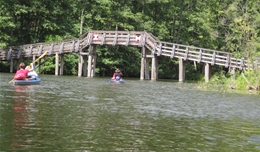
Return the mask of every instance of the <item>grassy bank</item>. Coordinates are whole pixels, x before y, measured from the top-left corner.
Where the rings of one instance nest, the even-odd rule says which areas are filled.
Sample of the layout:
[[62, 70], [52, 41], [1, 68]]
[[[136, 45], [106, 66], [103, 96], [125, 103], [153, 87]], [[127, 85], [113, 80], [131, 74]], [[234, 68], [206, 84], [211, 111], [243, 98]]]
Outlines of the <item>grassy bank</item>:
[[230, 73], [225, 73], [223, 70], [221, 73], [215, 74], [211, 77], [210, 81], [206, 83], [204, 79], [199, 82], [198, 88], [204, 90], [204, 89], [209, 90], [215, 90], [223, 92], [239, 92], [256, 94], [260, 95], [260, 91], [259, 90], [260, 86], [259, 81], [260, 83], [260, 72], [250, 71], [238, 71], [231, 75]]

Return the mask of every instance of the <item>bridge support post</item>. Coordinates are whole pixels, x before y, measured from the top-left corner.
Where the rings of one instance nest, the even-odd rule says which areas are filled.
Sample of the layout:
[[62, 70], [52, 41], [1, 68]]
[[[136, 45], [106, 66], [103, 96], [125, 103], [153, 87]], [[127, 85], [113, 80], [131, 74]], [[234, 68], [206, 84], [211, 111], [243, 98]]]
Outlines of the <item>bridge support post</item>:
[[59, 73], [58, 74], [59, 70], [59, 55], [57, 51], [56, 53], [55, 56], [56, 54], [55, 59], [55, 75], [57, 76]]
[[13, 62], [14, 62], [12, 58], [10, 60], [10, 73], [13, 73]]
[[60, 60], [60, 75], [63, 75], [64, 67], [64, 54], [61, 54], [60, 57], [61, 57]]
[[[33, 59], [34, 62], [36, 58], [36, 55], [33, 55], [32, 59]], [[35, 63], [32, 65], [35, 66]]]
[[158, 78], [158, 58], [156, 54], [154, 54], [152, 58], [152, 62], [151, 73], [151, 80], [157, 80]]
[[211, 75], [211, 65], [208, 63], [206, 63], [205, 66], [205, 82], [209, 82]]
[[87, 77], [91, 77], [92, 69], [92, 45], [89, 46], [89, 50], [88, 63], [88, 73]]
[[93, 48], [92, 59], [92, 73], [91, 71], [92, 75], [90, 76], [94, 77], [95, 75], [96, 59], [97, 58], [96, 53], [96, 46], [95, 44]]
[[146, 80], [150, 79], [149, 70], [149, 58], [145, 55], [147, 55], [148, 51], [145, 47], [142, 47], [142, 54], [141, 61], [140, 76], [140, 80], [142, 80], [146, 79]]
[[[95, 46], [90, 45], [89, 49], [88, 64], [88, 73], [87, 77], [94, 77], [95, 73], [96, 55], [95, 56], [96, 52], [96, 46], [94, 45]], [[93, 47], [93, 51], [92, 49]]]
[[81, 77], [82, 75], [82, 63], [83, 59], [82, 55], [79, 54], [78, 63], [78, 76]]
[[181, 82], [185, 81], [185, 63], [183, 59], [181, 58], [179, 58], [179, 82]]
[[145, 47], [142, 47], [141, 54], [141, 62], [140, 75], [140, 80], [144, 80], [144, 76], [145, 76], [144, 72], [145, 68]]
[[87, 75], [87, 63], [88, 59], [86, 55], [84, 55], [83, 58], [84, 61], [83, 66], [83, 76], [86, 77]]
[[149, 68], [149, 58], [145, 58], [145, 79], [148, 80], [150, 79]]
[[140, 75], [140, 80], [144, 80], [144, 76], [145, 64], [145, 58], [143, 57], [141, 58], [141, 62]]
[[87, 77], [91, 77], [92, 67], [92, 55], [89, 55], [88, 58], [88, 73]]

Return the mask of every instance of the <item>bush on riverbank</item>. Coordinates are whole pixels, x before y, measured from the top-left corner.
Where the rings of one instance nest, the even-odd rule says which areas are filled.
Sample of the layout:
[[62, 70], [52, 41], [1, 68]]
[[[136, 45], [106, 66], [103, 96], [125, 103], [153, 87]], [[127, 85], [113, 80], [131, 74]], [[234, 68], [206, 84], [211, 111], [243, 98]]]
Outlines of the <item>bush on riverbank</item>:
[[216, 73], [213, 75], [208, 83], [206, 83], [204, 79], [201, 80], [199, 84], [199, 88], [203, 89], [212, 90], [224, 91], [231, 90], [236, 90], [245, 91], [247, 90], [251, 92], [251, 91], [255, 91], [258, 95], [260, 92], [259, 90], [260, 86], [259, 81], [260, 79], [259, 74], [260, 76], [260, 72], [256, 73], [255, 71], [238, 71], [236, 72], [232, 75], [229, 74], [231, 73], [226, 73], [223, 71], [219, 73]]
[[6, 62], [0, 62], [0, 71], [3, 72], [9, 72], [10, 70], [10, 65]]

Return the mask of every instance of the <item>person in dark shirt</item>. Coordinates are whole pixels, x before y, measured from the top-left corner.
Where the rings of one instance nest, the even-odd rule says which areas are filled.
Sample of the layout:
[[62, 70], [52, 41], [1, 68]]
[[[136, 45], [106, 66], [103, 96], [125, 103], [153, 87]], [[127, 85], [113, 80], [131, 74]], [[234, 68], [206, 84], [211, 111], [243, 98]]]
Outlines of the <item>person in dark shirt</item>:
[[114, 72], [112, 79], [114, 80], [118, 80], [116, 81], [122, 80], [122, 75], [123, 77], [122, 71], [121, 73], [120, 69], [117, 68], [115, 71], [115, 74]]

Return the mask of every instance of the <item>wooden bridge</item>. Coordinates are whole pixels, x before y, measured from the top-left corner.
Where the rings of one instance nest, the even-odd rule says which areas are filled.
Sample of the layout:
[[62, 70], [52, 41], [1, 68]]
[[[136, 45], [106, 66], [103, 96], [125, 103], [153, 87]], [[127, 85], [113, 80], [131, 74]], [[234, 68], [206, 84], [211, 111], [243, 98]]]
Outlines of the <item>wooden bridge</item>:
[[[55, 75], [63, 75], [64, 58], [64, 54], [74, 53], [78, 53], [79, 57], [78, 64], [78, 76], [82, 76], [83, 71], [83, 76], [94, 77], [96, 62], [96, 47], [101, 45], [110, 45], [114, 46], [119, 45], [140, 47], [142, 55], [141, 57], [140, 80], [147, 79], [156, 80], [158, 77], [158, 56], [164, 56], [172, 58], [177, 58], [179, 61], [179, 81], [185, 81], [185, 61], [193, 61], [205, 64], [205, 82], [209, 81], [211, 74], [211, 66], [217, 65], [236, 69], [252, 68], [256, 64], [260, 68], [259, 64], [256, 62], [250, 65], [250, 62], [243, 59], [234, 58], [232, 53], [196, 47], [161, 41], [150, 33], [133, 31], [105, 31], [93, 30], [83, 34], [80, 38], [74, 39], [68, 39], [61, 41], [42, 43], [29, 44], [18, 46], [12, 46], [0, 49], [0, 61], [6, 61], [10, 62], [10, 72], [13, 72], [13, 62], [15, 61], [19, 62], [19, 59], [24, 58], [32, 58], [34, 59], [47, 51], [47, 55], [56, 55], [55, 70]], [[151, 71], [151, 76], [149, 73], [149, 63], [150, 59], [152, 60]]]

